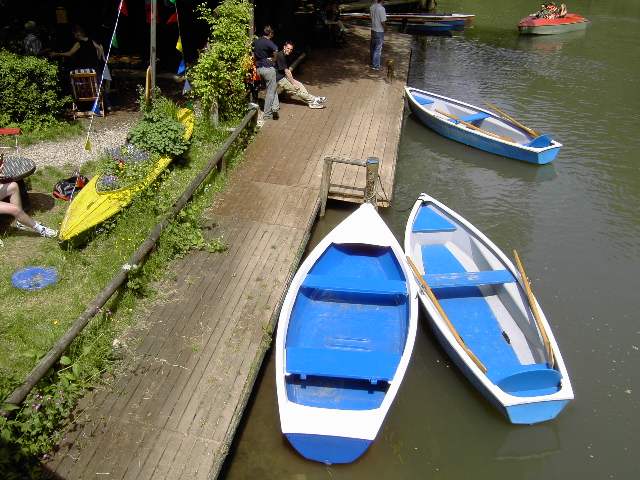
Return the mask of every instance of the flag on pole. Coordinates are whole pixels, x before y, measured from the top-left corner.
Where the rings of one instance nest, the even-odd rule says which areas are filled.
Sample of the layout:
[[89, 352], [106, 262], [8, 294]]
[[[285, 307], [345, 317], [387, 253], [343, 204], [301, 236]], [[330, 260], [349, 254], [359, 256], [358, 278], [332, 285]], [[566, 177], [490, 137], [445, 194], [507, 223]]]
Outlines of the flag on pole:
[[185, 80], [184, 86], [183, 87], [182, 94], [184, 95], [191, 90], [191, 86], [188, 80]]
[[84, 148], [86, 151], [90, 151], [92, 150], [92, 146], [90, 141], [88, 136], [87, 138], [84, 147]]
[[179, 65], [177, 72], [178, 75], [183, 74], [186, 70], [186, 66], [184, 60], [185, 59], [182, 59]]
[[178, 21], [178, 16], [177, 11], [170, 16], [166, 22], [167, 26], [168, 25], [179, 22]]
[[183, 48], [181, 38], [181, 36], [179, 35], [176, 46], [176, 49], [182, 53], [183, 52]]
[[119, 8], [119, 12], [124, 16], [128, 16], [128, 11], [127, 7], [126, 2], [125, 0], [121, 0], [121, 2]]
[[115, 34], [116, 33], [114, 33], [111, 44], [111, 46], [115, 48], [119, 48], [119, 46], [117, 38]]

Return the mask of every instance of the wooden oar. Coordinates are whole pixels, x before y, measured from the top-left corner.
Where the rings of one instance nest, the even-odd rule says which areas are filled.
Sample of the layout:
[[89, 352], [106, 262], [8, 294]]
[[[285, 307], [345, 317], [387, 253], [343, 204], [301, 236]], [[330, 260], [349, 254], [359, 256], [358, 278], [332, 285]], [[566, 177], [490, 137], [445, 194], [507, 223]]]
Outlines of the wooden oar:
[[488, 131], [477, 126], [469, 122], [462, 120], [456, 116], [440, 110], [439, 109], [435, 109], [436, 112], [447, 117], [457, 121], [461, 123], [467, 127], [502, 140], [508, 141], [514, 143], [516, 142], [510, 137], [504, 136]]
[[467, 354], [483, 373], [487, 373], [487, 369], [474, 353], [468, 348], [454, 326], [441, 306], [438, 300], [411, 259], [407, 256], [407, 260], [416, 278], [420, 283], [422, 288], [430, 299], [447, 325], [457, 342], [464, 350]]
[[529, 280], [524, 269], [524, 267], [516, 250], [514, 248], [513, 253], [523, 284], [527, 298], [537, 325], [540, 331], [549, 360], [551, 367], [555, 367], [555, 359], [548, 336], [541, 319], [539, 310], [531, 288]]
[[539, 132], [523, 124], [493, 104], [488, 102], [484, 102], [488, 107], [494, 110], [498, 113], [505, 119], [509, 121], [527, 132], [533, 136], [537, 137], [541, 135]]

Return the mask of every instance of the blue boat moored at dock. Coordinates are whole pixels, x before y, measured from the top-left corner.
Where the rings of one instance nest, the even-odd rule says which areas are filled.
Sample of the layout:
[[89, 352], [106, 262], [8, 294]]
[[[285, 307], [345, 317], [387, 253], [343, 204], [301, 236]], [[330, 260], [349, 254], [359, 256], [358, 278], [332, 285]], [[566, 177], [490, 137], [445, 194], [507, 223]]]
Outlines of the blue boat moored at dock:
[[309, 255], [295, 275], [281, 310], [276, 340], [276, 383], [282, 432], [294, 448], [305, 458], [328, 464], [352, 462], [362, 455], [374, 440], [404, 376], [414, 344], [417, 326], [417, 298], [410, 271], [398, 242], [370, 204], [364, 204], [333, 230]]
[[498, 155], [535, 164], [547, 164], [555, 159], [562, 145], [547, 135], [533, 135], [530, 129], [526, 129], [510, 120], [488, 110], [437, 94], [405, 86], [405, 92], [411, 111], [419, 118], [421, 122], [441, 135], [464, 144]]
[[516, 255], [517, 269], [503, 253], [488, 238], [462, 217], [428, 195], [422, 193], [414, 205], [408, 220], [405, 233], [405, 252], [416, 277], [421, 285], [420, 298], [428, 313], [433, 331], [445, 350], [474, 386], [514, 424], [533, 424], [554, 419], [573, 397], [571, 383], [561, 355], [546, 318], [531, 291], [524, 269]]

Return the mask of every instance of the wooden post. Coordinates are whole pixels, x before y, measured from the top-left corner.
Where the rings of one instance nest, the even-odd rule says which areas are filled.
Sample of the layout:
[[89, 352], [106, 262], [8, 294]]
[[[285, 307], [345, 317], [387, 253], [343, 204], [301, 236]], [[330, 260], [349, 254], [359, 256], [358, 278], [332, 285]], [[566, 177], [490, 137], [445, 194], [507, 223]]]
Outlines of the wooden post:
[[156, 86], [156, 40], [157, 6], [157, 0], [151, 0], [150, 37], [150, 56], [151, 78], [151, 84], [150, 97], [153, 98], [153, 94]]
[[371, 203], [377, 210], [376, 189], [376, 182], [378, 178], [379, 163], [379, 159], [375, 157], [369, 157], [366, 162], [366, 181], [364, 198], [365, 202]]
[[321, 198], [320, 217], [324, 217], [329, 190], [333, 159], [330, 157], [325, 157], [324, 161], [322, 178], [321, 183], [320, 192]]

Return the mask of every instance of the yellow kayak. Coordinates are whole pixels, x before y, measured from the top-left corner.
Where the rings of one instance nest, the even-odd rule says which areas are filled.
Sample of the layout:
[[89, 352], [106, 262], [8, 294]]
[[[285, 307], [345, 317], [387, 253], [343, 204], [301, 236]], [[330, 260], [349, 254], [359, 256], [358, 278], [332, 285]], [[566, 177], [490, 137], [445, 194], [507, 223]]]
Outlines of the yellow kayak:
[[[71, 239], [99, 224], [111, 217], [127, 206], [138, 193], [148, 187], [167, 167], [173, 158], [168, 157], [160, 157], [155, 166], [143, 179], [136, 183], [120, 189], [107, 191], [98, 191], [97, 185], [100, 175], [94, 176], [74, 198], [68, 208], [60, 228], [59, 240], [66, 241]], [[194, 123], [194, 115], [192, 110], [181, 108], [178, 113], [178, 118], [185, 126], [184, 138], [189, 139], [193, 133]]]

